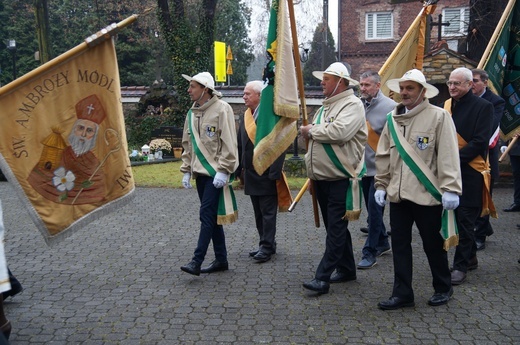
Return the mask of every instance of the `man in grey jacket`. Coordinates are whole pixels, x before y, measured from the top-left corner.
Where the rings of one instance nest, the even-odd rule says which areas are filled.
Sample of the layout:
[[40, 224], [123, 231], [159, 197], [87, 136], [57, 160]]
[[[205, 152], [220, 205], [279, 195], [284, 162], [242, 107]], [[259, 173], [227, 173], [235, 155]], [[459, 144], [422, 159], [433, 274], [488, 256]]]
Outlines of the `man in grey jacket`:
[[375, 188], [374, 187], [374, 177], [376, 173], [375, 160], [375, 154], [380, 135], [386, 123], [386, 115], [392, 111], [396, 104], [393, 100], [385, 96], [380, 90], [381, 82], [381, 78], [377, 72], [373, 71], [365, 71], [360, 78], [360, 84], [361, 98], [364, 104], [368, 131], [368, 139], [365, 148], [365, 153], [366, 175], [362, 178], [363, 193], [368, 215], [368, 236], [362, 251], [363, 258], [357, 265], [357, 269], [368, 269], [373, 267], [377, 262], [377, 257], [386, 253], [391, 250], [386, 229], [383, 220], [384, 207], [379, 206], [374, 199]]

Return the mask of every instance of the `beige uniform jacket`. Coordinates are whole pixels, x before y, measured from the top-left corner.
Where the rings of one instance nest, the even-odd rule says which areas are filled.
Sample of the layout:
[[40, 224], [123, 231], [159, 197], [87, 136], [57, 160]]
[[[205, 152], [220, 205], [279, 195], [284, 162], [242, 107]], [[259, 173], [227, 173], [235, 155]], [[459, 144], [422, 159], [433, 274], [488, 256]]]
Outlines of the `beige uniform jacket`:
[[364, 164], [363, 156], [367, 139], [367, 130], [364, 107], [360, 99], [354, 95], [353, 91], [350, 89], [323, 101], [323, 111], [321, 115], [321, 124], [316, 124], [320, 109], [314, 116], [314, 125], [311, 130], [312, 138], [309, 142], [308, 150], [305, 156], [305, 160], [308, 177], [314, 180], [328, 180], [332, 181], [347, 178], [344, 173], [337, 168], [331, 161], [324, 149], [323, 143], [331, 144], [336, 154], [341, 162], [348, 162], [355, 170], [359, 164]]
[[221, 100], [217, 96], [213, 96], [209, 101], [199, 107], [193, 105], [191, 109], [192, 113], [192, 125], [193, 133], [190, 133], [188, 121], [188, 116], [186, 116], [183, 133], [182, 144], [184, 151], [182, 155], [182, 164], [180, 170], [182, 173], [191, 172], [194, 179], [198, 175], [210, 176], [200, 161], [193, 149], [190, 136], [194, 135], [200, 138], [201, 143], [209, 153], [209, 157], [204, 157], [209, 161], [215, 162], [217, 167], [217, 172], [225, 173], [229, 175], [234, 172], [238, 166], [238, 153], [236, 129], [233, 111], [229, 104]]
[[[407, 141], [422, 159], [438, 179], [440, 189], [444, 192], [448, 191], [461, 195], [462, 191], [462, 186], [456, 129], [449, 113], [443, 109], [430, 104], [426, 98], [423, 102], [405, 114], [399, 114], [404, 112], [403, 104], [398, 104], [392, 113], [393, 118], [397, 124], [396, 130], [400, 130]], [[386, 190], [389, 202], [399, 202], [403, 200], [408, 200], [420, 205], [431, 206], [441, 204], [427, 190], [403, 161], [398, 153], [386, 123], [380, 138], [376, 154], [376, 164], [375, 189], [380, 190]]]

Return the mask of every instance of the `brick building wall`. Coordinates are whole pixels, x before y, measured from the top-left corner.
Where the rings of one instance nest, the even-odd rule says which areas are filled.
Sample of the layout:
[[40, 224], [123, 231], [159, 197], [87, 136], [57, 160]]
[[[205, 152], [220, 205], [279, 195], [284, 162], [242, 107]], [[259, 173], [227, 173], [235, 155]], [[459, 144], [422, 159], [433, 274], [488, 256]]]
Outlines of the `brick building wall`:
[[[341, 57], [342, 61], [348, 62], [352, 67], [352, 73], [353, 77], [358, 78], [361, 73], [369, 69], [375, 70], [379, 70], [420, 11], [423, 4], [419, 1], [400, 3], [394, 3], [390, 0], [341, 0], [341, 7], [340, 20]], [[365, 37], [366, 13], [382, 12], [392, 11], [393, 17], [393, 37], [390, 39], [378, 40], [367, 40]], [[438, 14], [442, 14], [442, 9], [446, 7], [460, 7], [469, 6], [469, 0], [450, 0], [452, 1], [438, 2], [436, 10], [432, 17], [433, 21], [438, 21]], [[433, 27], [430, 33], [431, 41], [431, 45], [437, 41], [437, 27]]]

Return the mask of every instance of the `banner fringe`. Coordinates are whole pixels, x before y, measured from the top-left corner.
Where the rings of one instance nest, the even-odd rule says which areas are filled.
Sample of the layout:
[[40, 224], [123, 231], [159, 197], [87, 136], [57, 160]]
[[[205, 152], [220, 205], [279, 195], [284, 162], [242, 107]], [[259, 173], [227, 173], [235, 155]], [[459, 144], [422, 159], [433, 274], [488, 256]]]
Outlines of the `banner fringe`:
[[237, 219], [238, 221], [238, 211], [234, 211], [234, 213], [233, 214], [221, 215], [217, 216], [217, 224], [220, 225], [228, 225], [234, 223]]
[[453, 235], [445, 240], [444, 243], [443, 247], [445, 251], [448, 251], [450, 248], [455, 247], [459, 244], [459, 236], [457, 235]]
[[361, 209], [357, 209], [359, 210], [347, 210], [345, 213], [344, 217], [342, 218], [343, 220], [354, 221], [359, 220], [361, 213]]

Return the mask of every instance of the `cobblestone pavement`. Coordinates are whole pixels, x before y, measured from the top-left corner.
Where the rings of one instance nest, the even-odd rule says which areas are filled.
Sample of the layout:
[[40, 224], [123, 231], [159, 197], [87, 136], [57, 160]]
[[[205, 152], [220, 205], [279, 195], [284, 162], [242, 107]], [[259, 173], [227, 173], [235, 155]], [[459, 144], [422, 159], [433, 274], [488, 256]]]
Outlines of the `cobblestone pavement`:
[[[13, 325], [12, 344], [324, 344], [520, 344], [519, 247], [520, 231], [516, 225], [520, 220], [520, 213], [500, 213], [500, 219], [493, 221], [495, 234], [488, 239], [487, 248], [479, 254], [479, 269], [470, 272], [466, 283], [456, 287], [452, 300], [447, 306], [429, 307], [426, 302], [432, 294], [431, 277], [418, 234], [414, 231], [414, 283], [416, 307], [394, 311], [380, 311], [377, 302], [390, 296], [392, 284], [392, 255], [381, 256], [373, 269], [358, 271], [358, 281], [332, 285], [329, 294], [317, 297], [302, 288], [302, 283], [311, 279], [324, 250], [324, 228], [314, 228], [309, 195], [305, 196], [294, 212], [280, 215], [278, 223], [278, 254], [269, 262], [257, 265], [247, 254], [256, 247], [257, 239], [250, 200], [238, 190], [239, 222], [225, 227], [229, 254], [230, 271], [196, 277], [181, 272], [180, 266], [190, 261], [198, 235], [198, 201], [195, 190], [138, 188], [133, 203], [92, 223], [56, 247], [48, 248], [7, 182], [2, 182], [0, 188], [6, 227], [6, 251], [10, 268], [25, 287], [23, 293], [5, 301], [6, 312]], [[361, 250], [366, 237], [358, 230], [365, 221], [350, 224], [357, 261], [361, 259]], [[498, 210], [508, 206], [512, 200], [512, 187], [495, 189], [495, 199]], [[211, 248], [203, 266], [212, 261], [214, 256]]]

